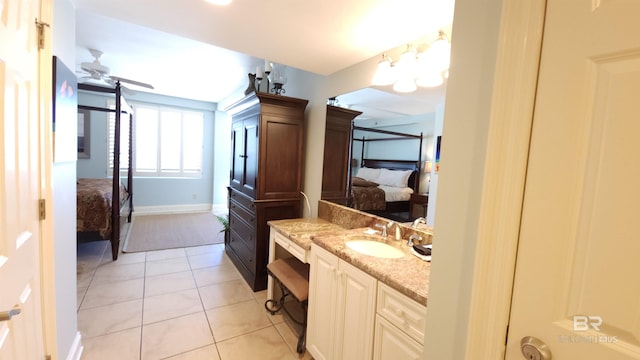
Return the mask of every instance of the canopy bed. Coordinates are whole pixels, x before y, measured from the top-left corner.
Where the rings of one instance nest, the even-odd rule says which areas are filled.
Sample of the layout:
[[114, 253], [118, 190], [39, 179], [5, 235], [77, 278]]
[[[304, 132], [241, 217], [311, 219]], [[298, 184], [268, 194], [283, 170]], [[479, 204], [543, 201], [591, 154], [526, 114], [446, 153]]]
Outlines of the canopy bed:
[[[355, 209], [388, 216], [394, 213], [409, 212], [411, 193], [419, 193], [420, 178], [419, 173], [421, 161], [423, 134], [418, 135], [354, 126], [352, 131], [362, 131], [390, 135], [386, 137], [356, 138], [352, 135], [352, 154], [353, 152], [353, 142], [359, 141], [363, 143], [360, 158], [360, 167], [354, 177], [349, 174], [349, 205]], [[365, 158], [365, 152], [366, 144], [373, 142], [399, 141], [397, 140], [416, 140], [418, 144], [416, 150], [416, 160], [378, 159]]]
[[122, 88], [120, 82], [116, 80], [114, 89], [88, 84], [79, 84], [78, 89], [88, 91], [115, 94], [115, 109], [82, 105], [78, 105], [78, 109], [114, 113], [115, 117], [113, 155], [112, 161], [114, 172], [112, 178], [100, 179], [78, 179], [77, 186], [77, 231], [79, 236], [84, 233], [92, 233], [97, 232], [102, 239], [110, 240], [113, 260], [117, 260], [118, 256], [120, 240], [120, 221], [125, 215], [130, 223], [133, 210], [132, 173], [132, 136], [129, 136], [128, 157], [128, 166], [126, 179], [121, 179], [120, 172], [116, 169], [120, 169], [120, 139], [122, 115], [128, 116], [129, 124], [129, 134], [132, 134], [132, 111], [122, 96]]

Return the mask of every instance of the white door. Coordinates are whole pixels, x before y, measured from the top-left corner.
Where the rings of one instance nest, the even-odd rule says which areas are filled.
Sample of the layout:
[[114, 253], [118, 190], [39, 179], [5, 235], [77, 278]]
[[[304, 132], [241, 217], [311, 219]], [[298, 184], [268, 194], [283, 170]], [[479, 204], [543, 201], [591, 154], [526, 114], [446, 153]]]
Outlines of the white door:
[[539, 358], [531, 346], [528, 358], [521, 353], [521, 339], [529, 335], [546, 343], [554, 359], [640, 359], [640, 207], [640, 1], [589, 0], [550, 0], [547, 5], [537, 97], [535, 106], [512, 306], [506, 355], [507, 359]]
[[0, 147], [2, 151], [0, 161], [0, 313], [19, 306], [22, 312], [6, 321], [0, 321], [0, 359], [44, 359], [39, 260], [40, 240], [38, 208], [39, 188], [39, 133], [38, 104], [39, 92], [37, 34], [35, 20], [39, 14], [40, 1], [36, 0], [2, 0], [0, 4], [0, 94]]

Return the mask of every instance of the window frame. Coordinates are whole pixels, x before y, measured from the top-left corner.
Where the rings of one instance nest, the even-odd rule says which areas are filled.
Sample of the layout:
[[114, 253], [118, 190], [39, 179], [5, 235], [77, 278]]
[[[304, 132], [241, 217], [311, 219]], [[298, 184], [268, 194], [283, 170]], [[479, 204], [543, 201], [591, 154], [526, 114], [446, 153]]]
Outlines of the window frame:
[[[201, 178], [203, 173], [205, 114], [202, 110], [140, 102], [128, 102], [133, 110], [133, 137], [132, 141], [133, 155], [131, 159], [133, 178], [173, 178], [196, 179]], [[137, 111], [140, 107], [156, 111], [157, 115], [155, 120], [158, 131], [156, 132], [157, 146], [156, 164], [154, 170], [141, 170], [137, 167], [136, 152], [138, 141], [136, 134], [138, 125]], [[162, 170], [162, 130], [161, 125], [163, 112], [179, 113], [180, 120], [179, 169]], [[189, 142], [194, 141], [194, 136], [185, 136], [185, 121], [194, 121], [193, 116], [201, 123], [196, 126], [201, 130], [195, 139], [200, 142], [195, 148], [199, 149], [197, 156], [199, 156], [199, 169], [185, 169], [185, 146], [188, 138]], [[109, 176], [113, 176], [113, 136], [115, 120], [115, 113], [111, 112], [108, 116], [107, 127], [107, 172]], [[122, 161], [124, 155], [128, 160], [128, 155], [123, 150], [123, 144], [128, 145], [128, 140], [125, 135], [129, 133], [129, 126], [121, 126], [121, 161], [120, 176], [126, 176], [128, 169], [126, 161]], [[115, 100], [109, 99], [106, 104], [110, 108], [115, 108]], [[194, 135], [193, 130], [189, 135]]]

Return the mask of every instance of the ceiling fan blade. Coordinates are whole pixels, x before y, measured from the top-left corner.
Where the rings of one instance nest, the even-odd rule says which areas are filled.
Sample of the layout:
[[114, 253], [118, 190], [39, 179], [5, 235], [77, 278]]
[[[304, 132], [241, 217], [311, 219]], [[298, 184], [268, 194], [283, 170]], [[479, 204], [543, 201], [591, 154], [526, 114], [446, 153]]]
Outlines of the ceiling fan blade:
[[110, 76], [111, 79], [122, 82], [127, 83], [138, 86], [150, 89], [154, 89], [154, 87], [152, 85], [145, 83], [120, 77], [116, 76]]

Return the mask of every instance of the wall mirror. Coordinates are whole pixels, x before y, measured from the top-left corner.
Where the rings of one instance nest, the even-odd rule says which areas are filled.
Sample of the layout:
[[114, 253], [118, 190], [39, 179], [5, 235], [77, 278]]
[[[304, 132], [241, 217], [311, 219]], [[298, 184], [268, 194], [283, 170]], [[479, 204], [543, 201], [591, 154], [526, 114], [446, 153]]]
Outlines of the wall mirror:
[[322, 193], [321, 198], [396, 221], [409, 222], [420, 216], [426, 216], [426, 202], [434, 159], [436, 109], [444, 105], [445, 85], [432, 88], [423, 88], [411, 93], [398, 93], [387, 87], [369, 87], [330, 98], [327, 103], [327, 124], [325, 142]]

